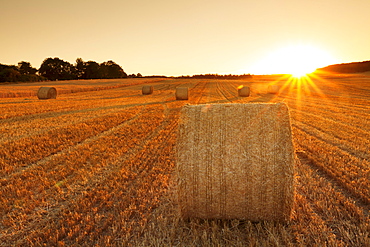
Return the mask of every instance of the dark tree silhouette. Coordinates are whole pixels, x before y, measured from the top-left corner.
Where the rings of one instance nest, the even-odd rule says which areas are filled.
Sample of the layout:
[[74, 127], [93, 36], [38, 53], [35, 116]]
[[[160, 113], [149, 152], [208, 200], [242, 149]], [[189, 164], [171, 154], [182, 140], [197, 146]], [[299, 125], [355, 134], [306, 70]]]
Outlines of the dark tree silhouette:
[[252, 75], [248, 74], [237, 75], [233, 75], [231, 74], [227, 75], [209, 74], [201, 74], [197, 75], [194, 75], [190, 77], [191, 76], [181, 76], [176, 78], [185, 78], [202, 79], [229, 79], [233, 80], [238, 79], [248, 79], [252, 78]]
[[33, 68], [29, 62], [27, 62], [23, 61], [18, 63], [18, 66], [12, 65], [6, 65], [0, 64], [0, 82], [23, 82], [40, 81], [46, 79], [38, 75], [36, 75], [37, 69]]
[[98, 79], [103, 78], [101, 75], [100, 70], [100, 66], [97, 62], [93, 61], [89, 61], [85, 63], [85, 67], [83, 77], [81, 78], [88, 79]]
[[122, 67], [117, 64], [111, 60], [109, 60], [109, 61], [101, 63], [100, 66], [100, 71], [102, 78], [126, 78], [127, 76], [127, 75], [122, 68]]
[[67, 80], [76, 78], [75, 73], [75, 67], [71, 64], [58, 58], [48, 58], [43, 61], [39, 70], [40, 75], [44, 76], [45, 77], [50, 80]]
[[0, 82], [15, 82], [20, 81], [20, 79], [21, 75], [16, 66], [12, 66], [0, 64]]
[[98, 62], [92, 61], [85, 62], [80, 58], [79, 57], [76, 61], [76, 74], [77, 78], [86, 79], [99, 79], [106, 78], [104, 79], [119, 78], [126, 78], [127, 74], [123, 71], [122, 67], [117, 64], [111, 60], [100, 64], [96, 63]]
[[330, 65], [326, 67], [318, 69], [318, 71], [324, 71], [338, 73], [358, 73], [370, 71], [370, 61], [361, 61], [363, 62], [358, 62], [346, 63]]
[[76, 70], [76, 74], [77, 78], [84, 78], [84, 76], [86, 68], [86, 63], [81, 59], [83, 58], [77, 58], [76, 61], [76, 67], [75, 65]]
[[[47, 79], [50, 80], [59, 80], [82, 79], [100, 79], [123, 78], [127, 78], [127, 75], [124, 71], [121, 66], [111, 60], [100, 64], [94, 61], [90, 61], [86, 62], [81, 59], [83, 58], [77, 58], [75, 66], [59, 58], [55, 57], [56, 58], [49, 58], [45, 59], [38, 70], [32, 67], [30, 63], [23, 61], [18, 63], [18, 66], [0, 64], [0, 82], [34, 81], [38, 81]], [[142, 77], [139, 73], [137, 77]], [[37, 75], [37, 70], [40, 75]]]
[[25, 75], [35, 75], [37, 71], [37, 69], [32, 67], [30, 63], [28, 62], [23, 61], [18, 63], [18, 72], [19, 70], [20, 74]]

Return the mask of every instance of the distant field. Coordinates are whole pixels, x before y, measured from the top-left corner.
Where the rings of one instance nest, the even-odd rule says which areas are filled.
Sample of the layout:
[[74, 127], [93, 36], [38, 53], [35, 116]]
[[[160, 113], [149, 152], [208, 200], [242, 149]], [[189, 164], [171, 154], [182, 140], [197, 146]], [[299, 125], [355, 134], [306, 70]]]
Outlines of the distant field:
[[[299, 84], [285, 76], [257, 76], [249, 80], [142, 79], [72, 81], [0, 85], [0, 246], [223, 246], [370, 246], [370, 74], [312, 77], [312, 81]], [[258, 102], [286, 102], [290, 110], [295, 149], [298, 160], [295, 169], [296, 196], [292, 217], [288, 223], [252, 222], [236, 220], [182, 220], [178, 215], [174, 191], [174, 180], [176, 133], [180, 109], [185, 104], [236, 103], [249, 103]], [[55, 86], [59, 92], [56, 100], [37, 100], [36, 93], [40, 86]], [[190, 99], [186, 101], [176, 101], [174, 93], [177, 86], [189, 87]], [[251, 87], [251, 97], [237, 98], [237, 87], [242, 84]], [[265, 93], [270, 82], [281, 86], [281, 92], [277, 95]], [[153, 95], [141, 95], [141, 89], [144, 84], [154, 85]]]
[[102, 79], [80, 80], [58, 81], [53, 81], [39, 82], [27, 83], [5, 84], [0, 84], [0, 98], [28, 97], [36, 96], [38, 90], [41, 86], [56, 87], [58, 90], [58, 94], [67, 94], [81, 92], [93, 91], [110, 89], [129, 86], [136, 85], [144, 83], [148, 81], [153, 81], [164, 80], [162, 79], [153, 79], [137, 78], [135, 79]]

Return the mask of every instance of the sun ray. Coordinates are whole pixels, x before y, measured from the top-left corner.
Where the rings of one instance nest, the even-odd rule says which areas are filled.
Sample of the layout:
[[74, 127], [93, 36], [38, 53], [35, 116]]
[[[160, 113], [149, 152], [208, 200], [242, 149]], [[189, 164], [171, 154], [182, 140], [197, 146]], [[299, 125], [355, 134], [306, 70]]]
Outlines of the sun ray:
[[[270, 84], [280, 85], [279, 95], [284, 95], [284, 99], [292, 102], [298, 110], [297, 114], [299, 114], [299, 111], [308, 99], [315, 94], [320, 97], [324, 100], [328, 100], [327, 96], [320, 87], [320, 83], [325, 80], [319, 76], [315, 74], [306, 74], [306, 75], [298, 77], [291, 75], [282, 75], [278, 77], [272, 82]], [[271, 101], [276, 98], [272, 98]]]
[[298, 78], [303, 77], [313, 72], [318, 68], [326, 66], [335, 63], [335, 59], [331, 55], [324, 51], [314, 46], [309, 45], [305, 44], [296, 44], [284, 47], [271, 53], [266, 57], [263, 58], [251, 69], [256, 71], [255, 74], [291, 74], [293, 77]]

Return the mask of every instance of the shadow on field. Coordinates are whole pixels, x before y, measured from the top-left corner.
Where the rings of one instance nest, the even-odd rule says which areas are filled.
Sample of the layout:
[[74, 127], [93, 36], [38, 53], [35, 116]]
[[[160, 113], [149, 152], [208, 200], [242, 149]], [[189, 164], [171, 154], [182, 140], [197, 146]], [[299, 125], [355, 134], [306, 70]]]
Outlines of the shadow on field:
[[279, 95], [273, 94], [265, 94], [263, 95], [258, 97], [250, 101], [251, 102], [274, 102], [274, 99], [279, 97], [277, 96]]
[[237, 100], [240, 98], [238, 97], [232, 97], [234, 98], [230, 98], [219, 100], [218, 100], [207, 102], [207, 104], [218, 103], [226, 103], [231, 102], [235, 100]]

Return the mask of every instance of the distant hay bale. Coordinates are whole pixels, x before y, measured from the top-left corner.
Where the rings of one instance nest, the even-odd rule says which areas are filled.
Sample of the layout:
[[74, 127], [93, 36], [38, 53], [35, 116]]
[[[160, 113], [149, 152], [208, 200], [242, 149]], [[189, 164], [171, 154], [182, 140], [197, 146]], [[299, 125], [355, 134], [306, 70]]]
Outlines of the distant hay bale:
[[57, 93], [57, 92], [56, 88], [52, 87], [40, 87], [37, 94], [38, 99], [56, 99]]
[[260, 103], [258, 104], [222, 104], [200, 105], [187, 105], [182, 107], [177, 139], [177, 149], [176, 153], [177, 161], [176, 169], [178, 202], [181, 216], [185, 218], [228, 219], [240, 219], [254, 221], [268, 220], [275, 221], [285, 221], [290, 218], [294, 197], [293, 173], [294, 157], [290, 120], [288, 109], [285, 103], [269, 104]]
[[249, 97], [250, 95], [250, 88], [246, 86], [242, 86], [238, 87], [238, 96], [241, 97]]
[[153, 93], [153, 86], [146, 85], [142, 87], [142, 94], [144, 95], [148, 95]]
[[279, 93], [279, 89], [280, 89], [278, 85], [269, 85], [268, 88], [268, 93], [273, 94], [275, 94]]
[[176, 89], [176, 94], [175, 92], [176, 98], [176, 100], [188, 100], [188, 88], [186, 87], [179, 87], [177, 88]]

